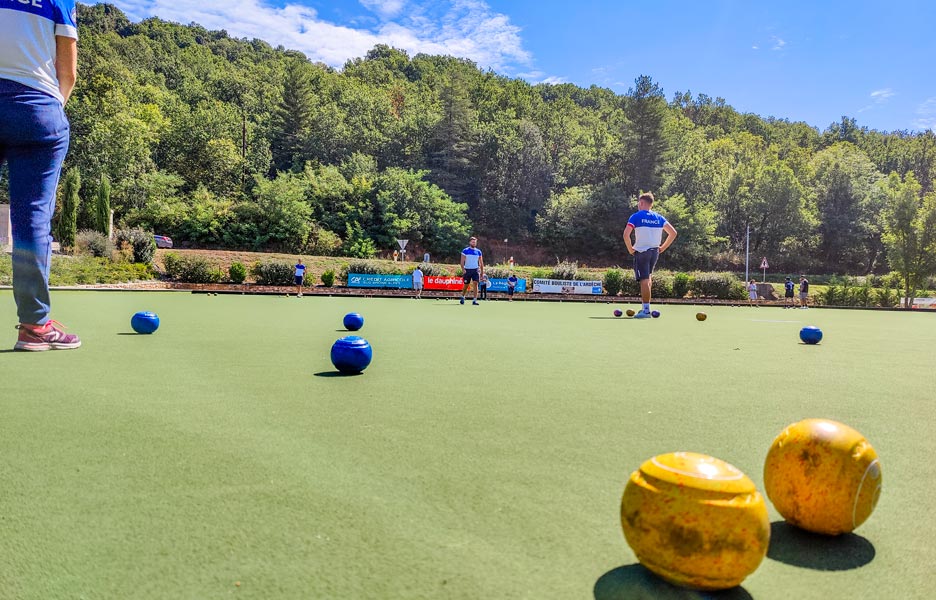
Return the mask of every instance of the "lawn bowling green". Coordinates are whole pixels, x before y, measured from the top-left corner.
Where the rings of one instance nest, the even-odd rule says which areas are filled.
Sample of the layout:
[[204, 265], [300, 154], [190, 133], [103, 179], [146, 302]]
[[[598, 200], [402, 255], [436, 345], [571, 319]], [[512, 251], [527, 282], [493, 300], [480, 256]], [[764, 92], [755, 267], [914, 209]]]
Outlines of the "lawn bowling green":
[[[936, 491], [933, 358], [935, 314], [653, 304], [666, 318], [647, 320], [614, 318], [609, 303], [485, 302], [479, 308], [442, 300], [262, 296], [52, 291], [53, 316], [82, 337], [81, 349], [37, 354], [0, 352], [0, 597], [31, 600], [58, 598], [457, 598], [703, 598], [665, 583], [640, 566], [621, 529], [620, 504], [629, 476], [649, 458], [672, 452], [693, 452], [720, 458], [744, 472], [764, 495], [764, 463], [772, 442], [788, 425], [810, 417], [832, 419], [856, 429], [872, 444], [882, 464], [884, 485], [873, 514], [850, 534], [819, 536], [790, 527], [768, 500], [771, 535], [767, 556], [727, 598], [929, 598], [936, 555], [933, 503]], [[340, 377], [329, 357], [348, 312], [363, 314], [375, 358], [362, 376]], [[127, 320], [140, 309], [158, 313], [162, 324], [155, 335], [133, 335]], [[15, 324], [13, 294], [0, 290], [0, 318]], [[820, 345], [806, 346], [797, 335], [808, 324], [826, 333]]]

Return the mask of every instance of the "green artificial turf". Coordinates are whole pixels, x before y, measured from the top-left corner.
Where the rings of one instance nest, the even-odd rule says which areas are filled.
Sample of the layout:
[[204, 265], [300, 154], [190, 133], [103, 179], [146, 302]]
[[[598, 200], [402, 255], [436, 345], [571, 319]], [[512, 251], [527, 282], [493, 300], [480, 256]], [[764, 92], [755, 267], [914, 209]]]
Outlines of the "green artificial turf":
[[[619, 500], [628, 475], [652, 455], [684, 449], [714, 455], [743, 469], [763, 491], [762, 463], [769, 445], [786, 424], [808, 417], [837, 418], [864, 433], [882, 458], [884, 490], [874, 515], [853, 535], [830, 539], [801, 534], [776, 521], [770, 555], [742, 585], [719, 598], [928, 598], [936, 562], [932, 509], [936, 489], [933, 355], [936, 315], [883, 312], [707, 307], [708, 321], [695, 321], [696, 306], [659, 306], [663, 318], [644, 321], [611, 317], [614, 305], [597, 303], [487, 302], [478, 307], [439, 300], [191, 295], [186, 293], [54, 292], [54, 315], [83, 338], [79, 351], [0, 354], [0, 599], [167, 598], [696, 598], [704, 596], [664, 584], [637, 565], [619, 526]], [[375, 360], [361, 376], [334, 376], [328, 353], [349, 311], [362, 312]], [[151, 337], [131, 334], [129, 318], [137, 310], [155, 310], [163, 324]], [[799, 344], [798, 330], [806, 324], [822, 326], [826, 337], [818, 347]], [[15, 324], [12, 295], [0, 291], [0, 321]], [[16, 333], [10, 326], [4, 347], [12, 347]]]

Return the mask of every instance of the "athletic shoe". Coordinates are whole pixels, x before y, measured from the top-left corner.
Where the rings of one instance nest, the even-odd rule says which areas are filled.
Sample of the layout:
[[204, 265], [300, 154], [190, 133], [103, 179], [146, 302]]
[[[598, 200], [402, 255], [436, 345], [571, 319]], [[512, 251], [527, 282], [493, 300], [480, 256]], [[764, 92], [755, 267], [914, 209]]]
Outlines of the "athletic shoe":
[[652, 316], [649, 311], [641, 310], [635, 314], [633, 318], [641, 319], [648, 318], [652, 318]]
[[473, 300], [472, 303], [472, 305], [476, 305], [475, 306], [479, 305], [479, 302], [475, 300]]
[[463, 305], [464, 305], [465, 301], [465, 299], [463, 296], [460, 300], [460, 304]]
[[19, 331], [18, 340], [14, 346], [14, 350], [37, 351], [72, 349], [80, 347], [81, 343], [79, 338], [73, 334], [66, 334], [59, 328], [64, 326], [50, 319], [45, 325], [41, 326], [22, 324], [15, 326]]

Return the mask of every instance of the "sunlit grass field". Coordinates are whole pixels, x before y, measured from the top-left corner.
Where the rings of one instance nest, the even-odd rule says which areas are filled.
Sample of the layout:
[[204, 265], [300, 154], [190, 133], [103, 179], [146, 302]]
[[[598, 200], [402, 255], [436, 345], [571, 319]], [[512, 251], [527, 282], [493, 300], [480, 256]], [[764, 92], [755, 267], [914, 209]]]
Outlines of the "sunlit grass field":
[[[658, 305], [662, 318], [642, 321], [611, 316], [621, 304], [501, 301], [472, 306], [446, 300], [210, 295], [169, 292], [54, 292], [54, 316], [82, 337], [83, 347], [74, 351], [0, 354], [0, 599], [171, 598], [710, 598], [667, 585], [639, 567], [620, 530], [619, 501], [628, 475], [652, 455], [681, 450], [709, 453], [741, 468], [763, 490], [762, 464], [770, 443], [786, 424], [808, 417], [836, 418], [863, 432], [882, 458], [884, 490], [874, 515], [853, 534], [831, 539], [799, 534], [784, 525], [771, 506], [774, 533], [768, 557], [741, 586], [715, 598], [928, 598], [936, 562], [933, 510], [936, 491], [933, 349], [936, 345], [936, 314]], [[360, 376], [336, 376], [328, 355], [349, 311], [362, 312], [375, 360]], [[128, 321], [137, 310], [155, 310], [163, 323], [151, 337], [133, 334]], [[5, 348], [13, 348], [16, 318], [12, 294], [0, 291], [0, 316], [9, 326]], [[820, 325], [826, 336], [818, 347], [800, 344], [797, 333], [803, 325]]]

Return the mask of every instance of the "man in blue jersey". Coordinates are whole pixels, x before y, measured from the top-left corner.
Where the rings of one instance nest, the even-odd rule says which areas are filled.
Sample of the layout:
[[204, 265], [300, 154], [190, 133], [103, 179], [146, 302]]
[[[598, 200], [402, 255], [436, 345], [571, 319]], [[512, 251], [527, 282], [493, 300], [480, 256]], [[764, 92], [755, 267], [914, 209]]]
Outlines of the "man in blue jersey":
[[474, 295], [472, 305], [478, 305], [478, 283], [484, 274], [484, 268], [482, 252], [477, 246], [477, 237], [471, 237], [469, 241], [469, 246], [464, 249], [461, 254], [460, 265], [463, 270], [463, 281], [464, 285], [461, 297], [460, 304], [465, 304], [465, 297], [469, 287], [473, 288]]
[[77, 336], [64, 333], [56, 322], [50, 319], [50, 302], [48, 282], [51, 256], [51, 223], [61, 168], [69, 143], [69, 124], [63, 109], [73, 89], [77, 74], [77, 29], [75, 0], [19, 0], [0, 2], [0, 163], [8, 164], [13, 246], [13, 288], [19, 322], [16, 350], [37, 351], [78, 348], [81, 343]]
[[[640, 194], [638, 201], [638, 211], [630, 217], [623, 233], [623, 237], [628, 252], [634, 256], [635, 277], [639, 283], [643, 307], [634, 318], [649, 318], [651, 314], [650, 306], [652, 282], [652, 273], [660, 253], [664, 252], [676, 239], [677, 231], [663, 216], [652, 210], [654, 198], [651, 192]], [[632, 231], [635, 239], [631, 241]], [[663, 232], [667, 234], [664, 241]]]
[[297, 297], [302, 297], [302, 287], [304, 283], [306, 267], [303, 263], [301, 258], [299, 258], [296, 265], [294, 267], [294, 282], [297, 287]]
[[795, 308], [795, 304], [794, 293], [795, 285], [790, 276], [787, 276], [785, 280], [784, 286], [785, 294], [785, 304], [784, 308]]

